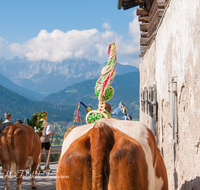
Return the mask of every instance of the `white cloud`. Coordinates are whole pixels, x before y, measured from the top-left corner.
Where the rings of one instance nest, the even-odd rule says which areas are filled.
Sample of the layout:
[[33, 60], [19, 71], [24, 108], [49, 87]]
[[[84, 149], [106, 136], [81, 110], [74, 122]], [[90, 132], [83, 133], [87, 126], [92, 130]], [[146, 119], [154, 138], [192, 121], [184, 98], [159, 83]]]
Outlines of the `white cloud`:
[[125, 65], [129, 65], [129, 63], [127, 62], [123, 62], [125, 63], [121, 63], [119, 64]]
[[134, 60], [132, 61], [130, 65], [134, 66], [138, 68], [139, 68], [139, 65], [141, 61], [141, 57], [140, 59]]
[[107, 50], [110, 43], [114, 41], [118, 43], [118, 54], [121, 55], [133, 54], [137, 52], [137, 46], [124, 40], [124, 37], [120, 35], [113, 31], [107, 30], [101, 33], [96, 29], [92, 29], [88, 30], [81, 30], [83, 31], [76, 30], [72, 30], [65, 33], [59, 30], [55, 30], [49, 34], [46, 30], [41, 30], [37, 37], [31, 39], [23, 44], [18, 44], [14, 43], [9, 46], [11, 50], [15, 56], [19, 56], [21, 58], [25, 57], [31, 60], [46, 60], [55, 62], [58, 61], [63, 61], [64, 59], [75, 58], [81, 58], [85, 57], [89, 58], [90, 56], [107, 57]]
[[[104, 32], [100, 32], [96, 29], [82, 30], [73, 30], [66, 32], [61, 31], [56, 29], [50, 33], [45, 30], [41, 30], [38, 35], [38, 36], [31, 39], [22, 44], [13, 43], [9, 45], [9, 49], [14, 56], [18, 56], [21, 58], [25, 57], [30, 60], [46, 60], [54, 62], [61, 61], [65, 59], [74, 58], [81, 58], [85, 57], [90, 59], [90, 57], [105, 58], [106, 61], [108, 57], [107, 51], [109, 44], [114, 41], [118, 43], [117, 56], [123, 58], [122, 62], [129, 62], [129, 64], [134, 64], [130, 62], [135, 59], [139, 60], [139, 32], [139, 23], [135, 15], [133, 21], [129, 23], [129, 28], [128, 32], [130, 36], [130, 39], [124, 39], [124, 36], [120, 35], [115, 32], [111, 30], [111, 27], [108, 22], [104, 22], [102, 26], [106, 29]], [[8, 46], [8, 43], [4, 39], [0, 38], [0, 48]], [[5, 55], [6, 52], [0, 51], [0, 57]], [[136, 14], [134, 10], [134, 15]]]
[[2, 38], [0, 36], [0, 58], [5, 57], [9, 50], [8, 45], [9, 47], [9, 43]]
[[52, 61], [61, 61], [65, 59], [78, 57], [79, 58], [86, 57], [90, 55], [90, 49], [92, 53], [92, 38], [93, 40], [97, 34], [98, 36], [98, 32], [95, 28], [90, 30], [85, 30], [81, 31], [75, 30], [69, 31], [65, 33], [59, 30], [54, 30], [53, 32], [49, 33], [45, 30], [40, 31], [40, 32], [37, 37], [30, 40], [21, 45], [17, 44], [12, 44], [11, 43], [10, 48], [14, 53], [14, 54], [19, 56], [20, 57], [26, 57], [31, 60], [40, 60], [42, 59]]
[[108, 22], [104, 22], [102, 26], [108, 30], [111, 30], [111, 27], [109, 23]]
[[129, 28], [128, 33], [132, 38], [134, 43], [135, 43], [139, 44], [140, 34], [140, 30], [139, 25], [138, 16], [136, 16], [136, 8], [133, 12], [133, 14], [134, 18], [132, 22], [129, 23]]
[[128, 63], [130, 62], [123, 62], [119, 64], [126, 65], [131, 65], [136, 67], [139, 68], [139, 65], [141, 61], [141, 59], [136, 59], [138, 60], [132, 60], [132, 62]]

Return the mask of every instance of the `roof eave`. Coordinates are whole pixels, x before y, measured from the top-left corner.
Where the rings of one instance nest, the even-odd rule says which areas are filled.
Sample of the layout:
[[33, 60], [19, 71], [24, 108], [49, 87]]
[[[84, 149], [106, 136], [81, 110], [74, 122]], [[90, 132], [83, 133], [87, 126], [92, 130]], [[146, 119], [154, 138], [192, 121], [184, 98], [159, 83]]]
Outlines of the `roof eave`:
[[121, 9], [123, 7], [124, 10], [126, 10], [137, 6], [141, 4], [140, 3], [136, 3], [135, 0], [123, 1], [125, 0], [118, 0], [118, 4], [117, 5], [118, 9]]

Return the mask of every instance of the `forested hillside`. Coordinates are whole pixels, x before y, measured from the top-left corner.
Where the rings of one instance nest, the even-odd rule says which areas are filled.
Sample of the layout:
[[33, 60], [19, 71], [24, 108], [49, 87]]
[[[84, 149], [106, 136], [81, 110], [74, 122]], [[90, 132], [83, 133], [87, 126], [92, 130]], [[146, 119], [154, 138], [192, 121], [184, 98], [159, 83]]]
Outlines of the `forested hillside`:
[[4, 75], [0, 74], [0, 85], [1, 85], [12, 91], [13, 91], [21, 95], [30, 100], [34, 100], [34, 101], [38, 100], [36, 101], [43, 99], [45, 96], [41, 94], [35, 92], [24, 88], [14, 83], [6, 77]]
[[48, 115], [48, 121], [51, 122], [55, 122], [59, 121], [60, 122], [64, 121], [64, 123], [69, 122], [73, 120], [74, 107], [69, 105], [64, 105], [66, 106], [60, 105], [56, 105], [51, 103], [45, 102], [32, 101], [25, 98], [14, 92], [9, 90], [1, 85], [0, 86], [0, 117], [4, 118], [4, 112], [8, 112], [12, 114], [12, 122], [15, 122], [18, 118], [22, 120], [24, 120], [24, 118], [31, 118], [33, 113], [42, 111], [43, 110], [47, 111]]
[[[116, 75], [114, 79], [114, 81], [111, 86], [114, 88], [115, 92], [113, 97], [109, 102], [114, 110], [118, 105], [120, 101], [123, 101], [129, 110], [129, 114], [132, 115], [133, 118], [138, 119], [139, 117], [139, 72], [132, 72], [126, 74], [120, 75]], [[86, 105], [90, 105], [94, 108], [92, 109], [97, 109], [98, 105], [98, 100], [95, 94], [94, 93], [94, 88], [96, 81], [96, 79], [92, 79], [94, 80], [90, 80], [79, 83], [68, 87], [57, 93], [54, 93], [46, 97], [44, 100], [45, 101], [51, 102], [57, 104], [74, 106], [74, 111], [76, 108], [76, 104], [80, 101], [84, 102]]]

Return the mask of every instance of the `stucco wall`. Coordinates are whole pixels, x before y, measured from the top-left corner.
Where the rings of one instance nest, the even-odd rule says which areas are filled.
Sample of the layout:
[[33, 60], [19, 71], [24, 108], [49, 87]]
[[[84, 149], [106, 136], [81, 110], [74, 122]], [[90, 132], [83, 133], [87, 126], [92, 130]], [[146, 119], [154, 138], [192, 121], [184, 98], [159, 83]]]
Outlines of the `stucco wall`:
[[[140, 88], [151, 85], [155, 83], [157, 88], [158, 118], [156, 124], [156, 134], [158, 146], [162, 150], [168, 173], [169, 186], [169, 190], [178, 189], [200, 189], [200, 148], [194, 146], [200, 141], [200, 0], [195, 0], [191, 1], [187, 0], [171, 0], [166, 12], [163, 20], [159, 28], [155, 39], [140, 64]], [[178, 143], [174, 145], [174, 140], [172, 139], [170, 123], [170, 94], [169, 89], [171, 76], [177, 76], [177, 90], [178, 136]], [[148, 115], [140, 110], [140, 121], [149, 126], [149, 115]]]

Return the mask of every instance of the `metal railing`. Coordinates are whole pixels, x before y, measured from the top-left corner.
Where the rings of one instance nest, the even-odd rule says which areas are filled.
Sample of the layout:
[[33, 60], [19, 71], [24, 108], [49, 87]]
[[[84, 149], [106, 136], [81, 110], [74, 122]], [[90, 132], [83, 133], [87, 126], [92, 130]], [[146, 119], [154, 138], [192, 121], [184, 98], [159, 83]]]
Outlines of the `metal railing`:
[[[62, 145], [52, 145], [51, 154], [60, 154], [61, 152]], [[45, 150], [43, 148], [43, 154], [46, 154]]]

